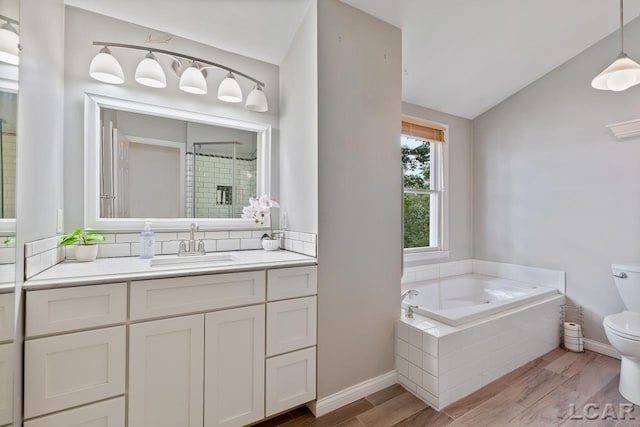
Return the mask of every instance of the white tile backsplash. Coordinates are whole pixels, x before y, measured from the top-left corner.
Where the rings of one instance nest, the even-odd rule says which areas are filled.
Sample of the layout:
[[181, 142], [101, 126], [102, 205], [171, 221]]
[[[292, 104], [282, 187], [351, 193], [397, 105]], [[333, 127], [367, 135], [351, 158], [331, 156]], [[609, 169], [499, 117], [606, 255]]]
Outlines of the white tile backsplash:
[[60, 262], [65, 259], [65, 251], [63, 247], [59, 247], [60, 235], [27, 243], [25, 245], [25, 278], [30, 278]]

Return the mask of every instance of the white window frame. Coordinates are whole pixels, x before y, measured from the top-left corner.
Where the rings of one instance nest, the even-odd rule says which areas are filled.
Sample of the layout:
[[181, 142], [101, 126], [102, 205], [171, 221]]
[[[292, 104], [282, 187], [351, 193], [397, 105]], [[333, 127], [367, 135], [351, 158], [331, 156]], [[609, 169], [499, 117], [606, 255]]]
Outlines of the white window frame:
[[430, 242], [437, 242], [437, 244], [428, 247], [404, 248], [404, 261], [413, 263], [445, 258], [449, 258], [448, 201], [448, 177], [449, 129], [448, 125], [411, 116], [404, 115], [402, 119], [427, 126], [432, 126], [444, 129], [444, 143], [426, 140], [431, 143], [431, 169], [430, 190], [408, 190], [403, 186], [403, 202], [405, 193], [431, 194], [430, 225]]

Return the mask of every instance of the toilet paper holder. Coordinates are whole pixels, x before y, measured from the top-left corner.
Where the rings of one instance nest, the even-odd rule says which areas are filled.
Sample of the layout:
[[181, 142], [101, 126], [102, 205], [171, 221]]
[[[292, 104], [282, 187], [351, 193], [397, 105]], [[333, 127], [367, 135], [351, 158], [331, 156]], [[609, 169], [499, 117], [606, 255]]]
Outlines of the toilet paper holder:
[[584, 352], [584, 316], [583, 307], [581, 306], [570, 303], [566, 303], [561, 306], [560, 332], [561, 340], [561, 347], [568, 351], [577, 352]]

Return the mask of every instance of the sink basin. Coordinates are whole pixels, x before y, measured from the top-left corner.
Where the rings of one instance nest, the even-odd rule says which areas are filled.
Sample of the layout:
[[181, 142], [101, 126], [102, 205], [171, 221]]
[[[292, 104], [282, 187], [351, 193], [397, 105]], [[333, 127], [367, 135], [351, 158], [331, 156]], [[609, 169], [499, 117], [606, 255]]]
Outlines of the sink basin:
[[236, 261], [235, 257], [228, 255], [218, 255], [212, 254], [212, 255], [171, 257], [161, 258], [155, 258], [151, 260], [150, 264], [152, 267], [163, 266], [179, 266], [183, 265], [188, 266], [203, 264], [227, 263]]

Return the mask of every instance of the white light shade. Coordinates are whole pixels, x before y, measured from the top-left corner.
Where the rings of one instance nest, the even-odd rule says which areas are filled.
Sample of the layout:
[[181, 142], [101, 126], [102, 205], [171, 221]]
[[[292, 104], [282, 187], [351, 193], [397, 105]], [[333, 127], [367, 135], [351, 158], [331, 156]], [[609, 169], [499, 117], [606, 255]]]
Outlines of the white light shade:
[[201, 70], [198, 69], [194, 64], [185, 69], [180, 78], [179, 83], [179, 88], [184, 91], [189, 93], [196, 94], [207, 94], [207, 85], [206, 80]]
[[224, 80], [223, 80], [219, 86], [217, 96], [219, 100], [226, 102], [233, 103], [237, 103], [242, 102], [243, 98], [242, 91], [240, 87], [232, 73], [228, 73]]
[[113, 56], [108, 48], [104, 47], [93, 59], [90, 64], [90, 68], [89, 73], [91, 77], [99, 81], [112, 84], [120, 84], [124, 83], [124, 75], [123, 70], [117, 59]]
[[260, 85], [256, 85], [256, 86], [249, 94], [247, 98], [245, 106], [250, 111], [263, 113], [268, 111], [268, 102], [266, 97]]
[[15, 28], [7, 22], [0, 27], [0, 61], [13, 65], [19, 65], [19, 36]]
[[622, 53], [613, 63], [594, 78], [591, 84], [593, 88], [601, 90], [622, 91], [630, 87], [640, 83], [640, 65]]
[[167, 85], [166, 80], [166, 76], [162, 67], [156, 58], [150, 51], [138, 65], [135, 72], [135, 80], [140, 84], [155, 88], [165, 88]]

